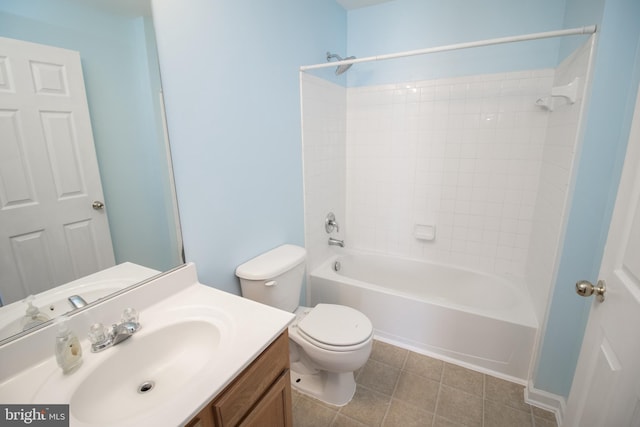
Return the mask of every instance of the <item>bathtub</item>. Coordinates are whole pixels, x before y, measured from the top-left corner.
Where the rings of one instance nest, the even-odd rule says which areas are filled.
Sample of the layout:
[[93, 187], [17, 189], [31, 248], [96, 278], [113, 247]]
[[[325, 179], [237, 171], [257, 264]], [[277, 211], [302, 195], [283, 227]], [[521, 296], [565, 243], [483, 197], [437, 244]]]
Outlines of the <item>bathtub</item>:
[[[360, 310], [371, 319], [376, 337], [383, 341], [512, 381], [526, 385], [538, 327], [535, 314], [527, 292], [523, 287], [500, 278], [472, 271], [418, 261], [373, 254], [354, 252], [332, 257], [310, 273], [308, 283], [308, 302], [313, 306], [321, 302], [347, 305]], [[337, 272], [334, 268], [336, 261], [341, 265]]]

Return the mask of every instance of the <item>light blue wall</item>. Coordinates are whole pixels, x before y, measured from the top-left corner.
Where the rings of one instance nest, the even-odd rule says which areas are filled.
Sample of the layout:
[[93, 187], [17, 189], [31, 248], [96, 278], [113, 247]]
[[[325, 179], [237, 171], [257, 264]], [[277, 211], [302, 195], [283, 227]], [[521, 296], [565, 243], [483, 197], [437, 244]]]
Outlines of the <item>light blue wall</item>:
[[568, 220], [568, 225], [542, 347], [534, 381], [536, 388], [566, 397], [569, 393], [592, 300], [577, 298], [573, 287], [577, 280], [586, 279], [596, 283], [623, 162], [640, 76], [640, 3], [636, 0], [571, 0], [567, 6], [567, 22], [591, 22], [601, 16], [598, 45], [591, 98], [586, 119], [585, 136], [577, 169], [577, 178]]
[[[635, 0], [582, 0], [522, 2], [494, 0], [477, 4], [460, 0], [400, 0], [344, 14], [331, 0], [263, 2], [191, 0], [177, 4], [168, 0], [154, 0], [171, 135], [187, 259], [197, 263], [202, 282], [233, 292], [240, 292], [232, 271], [239, 264], [261, 252], [285, 242], [303, 244], [302, 184], [297, 66], [324, 62], [326, 50], [360, 57], [467, 41], [601, 23], [600, 42], [592, 99], [568, 231], [535, 384], [537, 388], [566, 396], [572, 379], [589, 303], [574, 296], [572, 284], [580, 278], [596, 279], [620, 170], [638, 79], [636, 52], [640, 3]], [[534, 42], [440, 58], [446, 65], [435, 65], [429, 76], [437, 77], [553, 66], [585, 38], [576, 38], [569, 42]], [[377, 77], [361, 63], [349, 70], [349, 86], [424, 77], [416, 70], [424, 65], [407, 63], [401, 68], [389, 68]]]
[[[571, 28], [580, 27], [586, 25], [600, 25], [602, 22], [602, 16], [605, 0], [565, 0], [566, 4], [564, 16], [564, 28]], [[580, 37], [565, 37], [561, 40], [558, 64], [583, 43]]]
[[[564, 1], [550, 0], [533, 1], [493, 0], [478, 2], [463, 0], [396, 0], [373, 7], [353, 10], [348, 13], [348, 55], [364, 57], [501, 37], [554, 30], [562, 28], [564, 12]], [[436, 78], [520, 70], [536, 68], [555, 67], [560, 40], [555, 39], [479, 48], [371, 63], [355, 64], [348, 74], [348, 86], [355, 86]]]
[[73, 0], [3, 0], [0, 6], [0, 36], [8, 37], [80, 51], [94, 137], [116, 258], [116, 262], [131, 261], [150, 267], [165, 270], [174, 266], [179, 262], [172, 216], [166, 208], [168, 197], [168, 177], [158, 113], [160, 81], [154, 46], [152, 23], [148, 18], [128, 18], [99, 11], [87, 6], [86, 2]]
[[154, 22], [157, 29], [160, 59], [186, 257], [197, 264], [200, 280], [209, 285], [235, 293], [240, 293], [239, 283], [234, 274], [236, 266], [264, 251], [285, 243], [303, 245], [303, 200], [300, 107], [298, 69], [300, 65], [324, 62], [327, 49], [343, 53], [346, 49], [346, 12], [332, 0], [277, 0], [268, 2], [241, 0], [153, 0]]

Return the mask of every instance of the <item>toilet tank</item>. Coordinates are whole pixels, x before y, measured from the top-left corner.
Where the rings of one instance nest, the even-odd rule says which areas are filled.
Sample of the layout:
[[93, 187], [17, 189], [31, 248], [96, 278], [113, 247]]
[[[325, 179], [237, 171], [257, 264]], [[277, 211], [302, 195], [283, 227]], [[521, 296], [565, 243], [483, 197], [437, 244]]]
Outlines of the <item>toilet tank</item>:
[[237, 267], [236, 276], [240, 278], [242, 296], [292, 313], [298, 307], [305, 269], [306, 250], [298, 246], [288, 244], [277, 247], [250, 260]]

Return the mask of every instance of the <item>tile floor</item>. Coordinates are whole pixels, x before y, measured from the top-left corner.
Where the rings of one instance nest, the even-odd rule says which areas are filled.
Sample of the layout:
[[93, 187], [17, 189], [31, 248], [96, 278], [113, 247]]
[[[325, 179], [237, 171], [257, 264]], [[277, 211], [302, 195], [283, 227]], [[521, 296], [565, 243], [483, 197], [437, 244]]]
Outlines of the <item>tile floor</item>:
[[329, 405], [293, 391], [293, 409], [294, 427], [319, 427], [323, 426], [348, 427], [378, 426], [401, 427], [424, 426], [447, 427], [465, 426], [496, 427], [557, 427], [554, 414], [529, 405], [524, 402], [523, 386], [470, 370], [378, 341], [374, 341], [372, 354], [366, 365], [356, 373], [357, 390], [353, 400], [342, 408]]

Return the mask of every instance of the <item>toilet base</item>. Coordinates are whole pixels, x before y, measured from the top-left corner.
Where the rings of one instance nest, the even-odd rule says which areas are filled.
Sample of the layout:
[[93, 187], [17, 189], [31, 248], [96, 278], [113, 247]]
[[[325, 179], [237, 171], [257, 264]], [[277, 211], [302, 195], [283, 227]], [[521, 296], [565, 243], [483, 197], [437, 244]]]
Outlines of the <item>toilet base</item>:
[[356, 390], [356, 385], [353, 372], [337, 373], [322, 371], [312, 374], [302, 374], [291, 369], [291, 383], [293, 388], [302, 393], [329, 404], [336, 406], [343, 406], [349, 403], [353, 397]]

